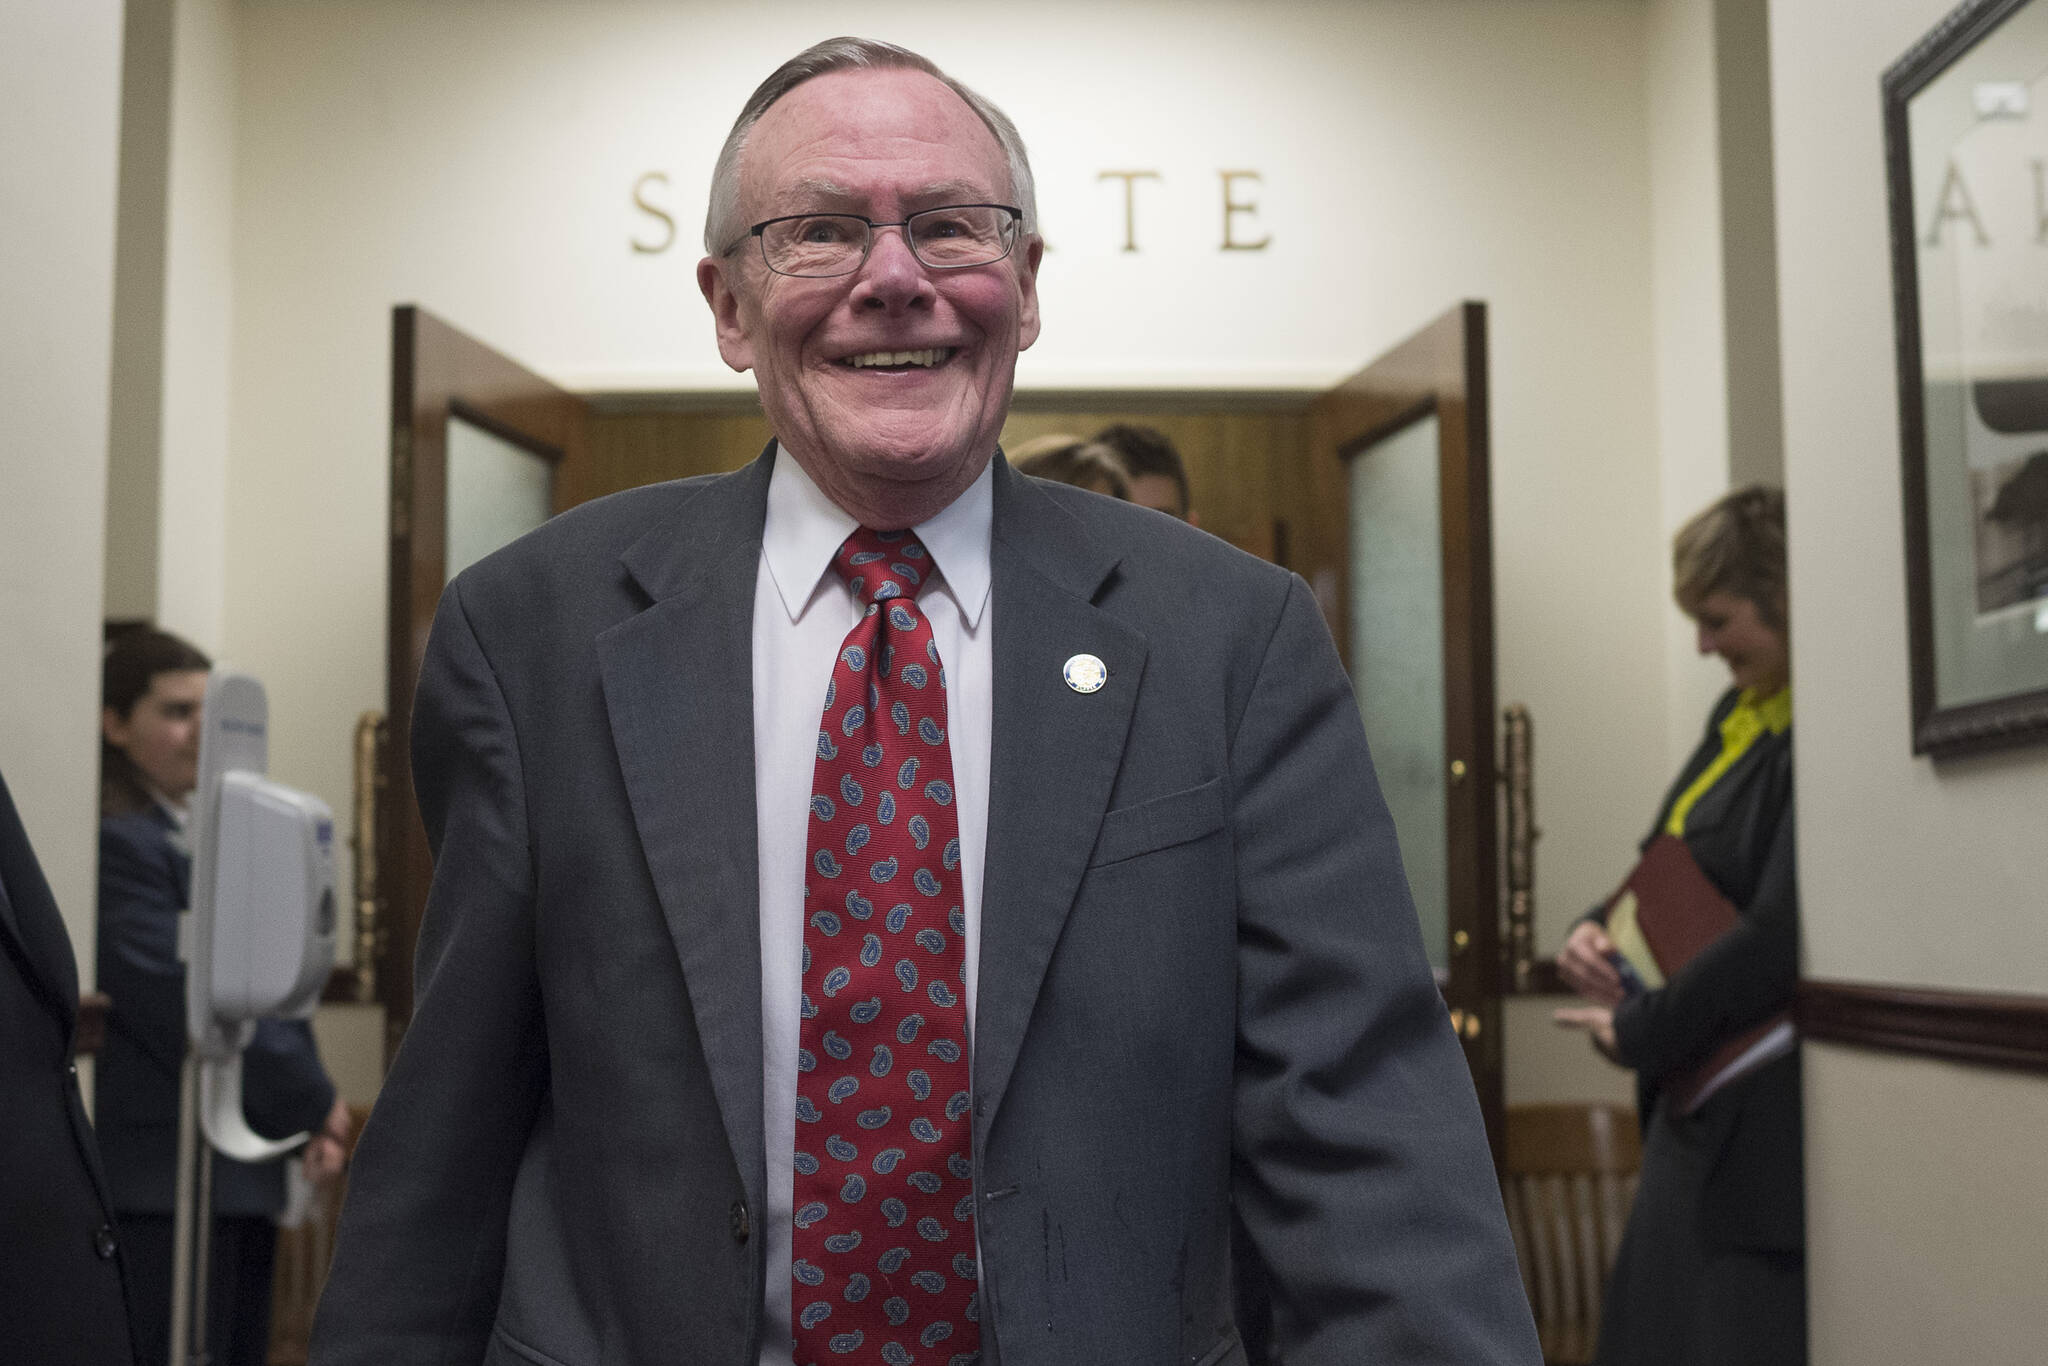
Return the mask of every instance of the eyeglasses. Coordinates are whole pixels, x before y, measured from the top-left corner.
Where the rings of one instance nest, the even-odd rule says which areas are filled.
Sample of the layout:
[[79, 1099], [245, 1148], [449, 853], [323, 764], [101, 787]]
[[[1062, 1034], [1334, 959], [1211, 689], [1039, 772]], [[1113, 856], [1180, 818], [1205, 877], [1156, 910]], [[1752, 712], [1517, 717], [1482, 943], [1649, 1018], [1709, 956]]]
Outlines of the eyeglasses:
[[911, 214], [899, 222], [878, 223], [856, 214], [802, 214], [773, 218], [752, 226], [749, 234], [757, 240], [768, 268], [781, 275], [805, 278], [828, 278], [852, 274], [866, 262], [877, 229], [901, 227], [914, 258], [931, 270], [954, 270], [988, 265], [1002, 260], [1013, 250], [1021, 221], [1020, 208], [993, 204], [945, 205]]

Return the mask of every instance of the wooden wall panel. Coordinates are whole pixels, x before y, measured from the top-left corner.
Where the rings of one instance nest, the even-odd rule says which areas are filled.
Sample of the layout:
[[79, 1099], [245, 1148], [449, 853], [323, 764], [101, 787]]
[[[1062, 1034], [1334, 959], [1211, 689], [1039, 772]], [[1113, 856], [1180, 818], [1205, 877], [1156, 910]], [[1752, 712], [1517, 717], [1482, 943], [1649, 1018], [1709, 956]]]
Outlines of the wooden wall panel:
[[[1099, 409], [1077, 406], [1040, 410], [1034, 407], [1012, 411], [1001, 438], [1006, 448], [1049, 433], [1063, 432], [1086, 438], [1111, 423], [1128, 422], [1156, 427], [1177, 445], [1187, 466], [1194, 508], [1204, 529], [1261, 558], [1277, 560], [1304, 513], [1298, 498], [1307, 420], [1301, 411], [1280, 411], [1257, 407], [1233, 411], [1165, 411], [1124, 407]], [[1276, 537], [1276, 521], [1288, 523], [1289, 530]]]
[[670, 411], [596, 412], [590, 423], [588, 456], [574, 501], [584, 501], [610, 492], [694, 475], [735, 470], [758, 455], [770, 437], [767, 420], [756, 410], [752, 412], [704, 412]]
[[[1289, 410], [1254, 400], [1239, 410], [1218, 410], [1210, 399], [1201, 411], [1171, 411], [1123, 405], [1094, 406], [1076, 402], [1042, 407], [1025, 397], [1011, 414], [1001, 437], [1006, 448], [1047, 433], [1068, 432], [1085, 437], [1116, 421], [1154, 426], [1175, 442], [1188, 466], [1193, 501], [1203, 528], [1251, 553], [1284, 563], [1312, 514], [1314, 491], [1302, 458], [1308, 433], [1301, 403]], [[770, 436], [768, 424], [759, 411], [624, 409], [605, 411], [601, 399], [590, 424], [587, 458], [567, 502], [579, 502], [616, 490], [693, 475], [736, 469], [756, 456]]]

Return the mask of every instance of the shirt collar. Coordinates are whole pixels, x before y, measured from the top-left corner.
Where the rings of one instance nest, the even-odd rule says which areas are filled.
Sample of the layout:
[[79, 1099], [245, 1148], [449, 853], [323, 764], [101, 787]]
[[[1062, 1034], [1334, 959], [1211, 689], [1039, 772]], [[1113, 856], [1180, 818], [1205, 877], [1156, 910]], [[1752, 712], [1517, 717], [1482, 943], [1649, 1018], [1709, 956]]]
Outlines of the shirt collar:
[[1786, 684], [1768, 697], [1759, 697], [1753, 689], [1744, 689], [1738, 699], [1738, 703], [1731, 715], [1746, 715], [1745, 724], [1753, 724], [1774, 734], [1781, 734], [1790, 727], [1792, 716], [1792, 700], [1790, 684]]
[[[778, 446], [767, 499], [762, 552], [779, 597], [792, 624], [800, 619], [829, 571], [832, 556], [858, 523], [828, 498], [795, 459]], [[939, 570], [939, 588], [952, 598], [970, 630], [977, 629], [989, 595], [993, 492], [992, 461], [966, 490], [937, 515], [913, 528]]]

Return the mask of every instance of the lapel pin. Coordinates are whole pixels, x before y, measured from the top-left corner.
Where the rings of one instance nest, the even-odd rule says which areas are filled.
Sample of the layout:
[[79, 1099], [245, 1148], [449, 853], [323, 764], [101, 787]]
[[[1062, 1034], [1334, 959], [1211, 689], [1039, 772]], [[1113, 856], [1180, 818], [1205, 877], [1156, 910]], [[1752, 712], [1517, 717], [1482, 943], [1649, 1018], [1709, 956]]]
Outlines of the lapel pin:
[[1107, 668], [1101, 659], [1093, 654], [1081, 653], [1070, 657], [1063, 667], [1063, 676], [1068, 686], [1074, 691], [1081, 694], [1091, 694], [1101, 690], [1107, 678]]

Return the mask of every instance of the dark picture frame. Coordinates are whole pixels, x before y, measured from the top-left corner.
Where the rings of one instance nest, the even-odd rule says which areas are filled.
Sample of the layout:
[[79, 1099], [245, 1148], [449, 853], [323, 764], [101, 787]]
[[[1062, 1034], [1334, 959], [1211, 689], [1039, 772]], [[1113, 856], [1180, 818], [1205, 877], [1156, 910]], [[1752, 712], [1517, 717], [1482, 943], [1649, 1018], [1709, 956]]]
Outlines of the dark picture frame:
[[2048, 207], [2048, 0], [1967, 0], [1884, 73], [1881, 83], [1892, 257], [1909, 620], [1912, 752], [1940, 758], [2048, 739]]

